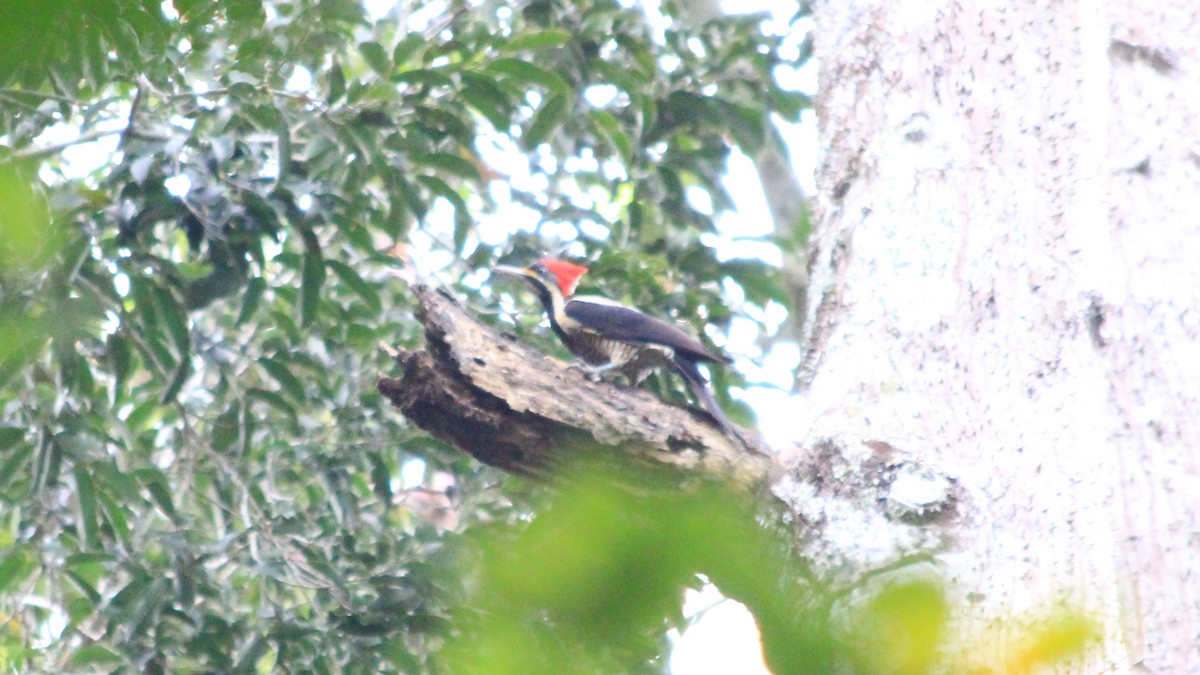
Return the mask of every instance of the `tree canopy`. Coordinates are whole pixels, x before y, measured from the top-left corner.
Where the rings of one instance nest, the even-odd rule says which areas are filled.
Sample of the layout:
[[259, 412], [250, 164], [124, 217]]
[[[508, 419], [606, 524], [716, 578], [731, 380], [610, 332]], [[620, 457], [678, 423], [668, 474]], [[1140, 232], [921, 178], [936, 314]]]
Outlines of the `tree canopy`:
[[[759, 15], [687, 19], [682, 2], [663, 2], [658, 11], [616, 1], [411, 2], [374, 14], [354, 0], [64, 0], [18, 0], [0, 5], [0, 538], [0, 667], [48, 671], [130, 667], [152, 672], [210, 670], [416, 671], [435, 668], [463, 582], [451, 572], [449, 541], [481, 523], [520, 520], [533, 488], [496, 489], [498, 474], [407, 425], [374, 389], [378, 377], [395, 369], [388, 349], [414, 347], [422, 340], [401, 270], [416, 270], [510, 331], [536, 332], [536, 316], [513, 319], [485, 278], [492, 263], [560, 252], [592, 263], [585, 283], [719, 340], [734, 313], [760, 319], [769, 303], [790, 303], [776, 270], [762, 260], [728, 260], [714, 249], [717, 217], [733, 204], [721, 181], [729, 155], [780, 147], [771, 119], [795, 120], [809, 99], [780, 85], [776, 72], [807, 60], [807, 46], [763, 31]], [[722, 403], [737, 374], [713, 372]], [[683, 400], [667, 380], [659, 393]]]

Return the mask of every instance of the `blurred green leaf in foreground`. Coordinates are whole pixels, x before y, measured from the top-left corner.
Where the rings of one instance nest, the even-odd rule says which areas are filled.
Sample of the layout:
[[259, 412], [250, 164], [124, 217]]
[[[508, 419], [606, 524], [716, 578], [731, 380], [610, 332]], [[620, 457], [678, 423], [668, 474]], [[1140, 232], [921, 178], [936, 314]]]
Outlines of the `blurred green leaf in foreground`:
[[675, 484], [679, 479], [658, 471], [590, 467], [573, 472], [560, 482], [532, 520], [517, 526], [493, 528], [469, 541], [461, 560], [476, 571], [473, 594], [455, 616], [461, 630], [444, 653], [448, 672], [526, 673], [575, 672], [662, 672], [663, 643], [668, 628], [681, 623], [682, 592], [704, 574], [729, 595], [749, 605], [757, 617], [768, 660], [776, 672], [820, 672], [829, 661], [832, 646], [814, 612], [804, 610], [806, 597], [799, 593], [804, 570], [788, 554], [788, 543], [759, 524], [753, 502], [740, 492], [714, 483]]
[[[731, 485], [680, 479], [661, 470], [593, 465], [568, 473], [529, 521], [486, 528], [467, 538], [458, 554], [470, 592], [450, 621], [457, 628], [441, 657], [447, 673], [561, 673], [664, 672], [665, 637], [670, 627], [684, 628], [686, 621], [680, 614], [684, 589], [698, 585], [700, 574], [752, 611], [760, 630], [765, 664], [776, 674], [835, 672], [914, 675], [936, 672], [955, 661], [953, 654], [982, 654], [987, 645], [968, 645], [954, 639], [951, 606], [939, 579], [892, 581], [856, 600], [818, 585], [804, 564], [794, 555], [786, 533], [765, 527], [762, 506]], [[988, 653], [1007, 654], [996, 672], [1031, 673], [1080, 655], [1095, 637], [1094, 624], [1078, 611], [1064, 611], [1019, 632], [1020, 641]]]

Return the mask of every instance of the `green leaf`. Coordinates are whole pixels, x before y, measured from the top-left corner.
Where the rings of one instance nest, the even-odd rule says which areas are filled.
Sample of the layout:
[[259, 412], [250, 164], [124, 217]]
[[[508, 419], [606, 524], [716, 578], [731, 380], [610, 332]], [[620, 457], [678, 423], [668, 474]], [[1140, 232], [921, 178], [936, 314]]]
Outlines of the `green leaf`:
[[418, 192], [406, 178], [406, 173], [398, 169], [393, 168], [387, 175], [389, 193], [391, 197], [389, 217], [389, 225], [398, 230], [408, 219], [406, 213], [410, 213], [419, 221], [423, 221], [428, 211], [428, 206]]
[[105, 552], [80, 552], [68, 556], [65, 563], [68, 568], [75, 569], [84, 566], [112, 561], [114, 557], [111, 553]]
[[106, 351], [112, 372], [116, 380], [116, 388], [118, 392], [122, 391], [129, 376], [132, 364], [133, 352], [128, 339], [114, 332], [106, 341]]
[[256, 85], [243, 81], [238, 81], [229, 85], [228, 90], [231, 98], [235, 101], [242, 104], [247, 104], [255, 100], [258, 94], [258, 89]]
[[262, 104], [258, 105], [244, 105], [241, 109], [244, 119], [248, 120], [261, 130], [268, 133], [277, 131], [278, 127], [283, 123], [284, 118], [282, 112], [276, 107], [272, 105]]
[[123, 508], [106, 491], [100, 490], [97, 495], [102, 505], [107, 521], [111, 527], [127, 553], [133, 551], [129, 527]]
[[[84, 597], [79, 599], [86, 599], [93, 607], [99, 604], [103, 601], [103, 596], [97, 591], [92, 583], [81, 574], [72, 570], [68, 570], [67, 576], [75, 585], [78, 590], [82, 593]], [[98, 569], [99, 565], [90, 565]], [[113, 556], [106, 556], [109, 560]]]
[[345, 96], [346, 90], [346, 84], [344, 72], [341, 63], [335, 58], [332, 63], [329, 72], [329, 91], [326, 100], [326, 105], [331, 106], [337, 103]]
[[0, 449], [7, 449], [15, 445], [25, 437], [27, 430], [15, 427], [0, 427]]
[[467, 238], [473, 225], [466, 208], [462, 208], [455, 211], [455, 226], [453, 238], [454, 248], [455, 253], [461, 256], [463, 253]]
[[503, 45], [504, 51], [538, 50], [561, 46], [571, 41], [571, 35], [568, 31], [561, 29], [547, 29], [539, 31], [529, 32], [514, 36]]
[[80, 508], [83, 542], [89, 549], [101, 549], [101, 544], [99, 536], [95, 485], [89, 472], [84, 464], [78, 462], [74, 468], [74, 474], [76, 486], [76, 496]]
[[420, 660], [411, 652], [409, 647], [401, 637], [397, 636], [383, 641], [379, 646], [380, 653], [387, 663], [394, 667], [397, 672], [419, 672], [423, 670]]
[[396, 67], [401, 68], [407, 65], [412, 56], [428, 43], [421, 33], [414, 32], [407, 35], [401, 40], [397, 44], [393, 51], [392, 60]]
[[531, 150], [548, 139], [551, 134], [566, 120], [570, 108], [567, 96], [554, 95], [547, 99], [536, 113], [530, 126], [522, 140], [525, 148]]
[[462, 72], [461, 76], [464, 86], [457, 92], [468, 104], [485, 117], [498, 130], [505, 131], [509, 126], [513, 110], [512, 102], [509, 96], [491, 77], [473, 72]]
[[132, 476], [122, 471], [113, 462], [98, 462], [91, 465], [98, 481], [107, 491], [117, 493], [127, 504], [139, 504], [144, 502], [137, 483]]
[[[277, 170], [275, 182], [275, 187], [282, 185], [284, 180], [292, 175], [292, 128], [288, 124], [288, 116], [281, 108], [280, 116], [275, 125], [275, 131], [276, 155], [280, 164]], [[258, 225], [267, 231], [273, 234], [280, 231], [280, 218], [265, 200], [263, 206], [251, 212], [258, 220]], [[243, 195], [252, 195], [259, 198], [258, 192], [247, 190]]]
[[0, 162], [0, 204], [4, 204], [5, 216], [3, 236], [5, 245], [0, 246], [0, 274], [24, 273], [41, 268], [53, 257], [56, 251], [64, 242], [64, 231], [52, 217], [39, 180], [30, 180], [11, 162]]
[[159, 401], [160, 404], [165, 405], [173, 402], [192, 373], [191, 362], [186, 356], [178, 362], [167, 387], [164, 391]]
[[99, 643], [94, 643], [79, 649], [72, 655], [71, 664], [77, 668], [113, 666], [123, 661], [122, 657], [106, 645]]
[[33, 455], [33, 446], [23, 444], [15, 449], [5, 448], [7, 456], [0, 464], [0, 486], [5, 486], [16, 480], [28, 481], [29, 477], [26, 467]]
[[159, 468], [152, 466], [144, 466], [132, 471], [132, 475], [146, 488], [153, 500], [164, 513], [173, 520], [177, 517], [169, 479]]
[[620, 89], [631, 97], [648, 98], [644, 94], [648, 80], [635, 70], [622, 68], [614, 64], [601, 59], [592, 59], [589, 63], [589, 68], [596, 70], [604, 80]]
[[252, 388], [247, 390], [247, 397], [251, 399], [263, 402], [288, 416], [293, 424], [298, 424], [298, 418], [296, 409], [283, 397], [279, 393], [259, 388]]
[[442, 170], [468, 180], [479, 182], [481, 178], [478, 169], [475, 164], [460, 157], [449, 153], [436, 152], [438, 153], [417, 154], [410, 156], [411, 161], [418, 165]]
[[311, 250], [305, 254], [303, 261], [300, 314], [302, 328], [311, 325], [317, 316], [320, 304], [321, 292], [325, 277], [325, 270], [323, 260], [318, 248], [315, 252]]
[[305, 386], [290, 370], [284, 363], [272, 358], [263, 357], [257, 361], [271, 377], [276, 380], [291, 397], [298, 402], [304, 402], [307, 398]]
[[37, 565], [36, 561], [25, 546], [10, 546], [0, 561], [0, 594], [17, 587], [36, 569]]
[[136, 607], [145, 597], [152, 584], [153, 578], [143, 572], [133, 575], [129, 582], [109, 600], [110, 608], [117, 610], [115, 614], [121, 621], [129, 618], [131, 608]]
[[455, 207], [456, 227], [456, 249], [461, 251], [461, 242], [457, 242], [459, 230], [463, 221], [470, 222], [470, 214], [468, 206], [460, 194], [441, 179], [434, 176], [421, 175], [417, 179], [431, 189], [434, 193], [447, 199]]
[[589, 116], [598, 134], [612, 142], [623, 161], [629, 163], [633, 161], [633, 147], [630, 138], [614, 115], [606, 110], [591, 110]]
[[764, 143], [765, 133], [764, 126], [765, 116], [761, 107], [746, 105], [741, 105], [718, 99], [713, 99], [712, 104], [741, 148], [749, 154], [755, 155]]
[[648, 78], [652, 77], [656, 72], [655, 57], [651, 52], [647, 41], [638, 39], [627, 33], [620, 33], [615, 36], [616, 42], [634, 57], [634, 61], [639, 67], [636, 71]]
[[189, 330], [187, 324], [188, 320], [184, 308], [170, 291], [158, 285], [151, 285], [151, 290], [158, 316], [170, 333], [177, 357], [181, 360], [185, 360], [190, 352]]
[[326, 262], [342, 282], [351, 288], [368, 306], [372, 311], [377, 313], [382, 311], [382, 304], [379, 296], [374, 287], [368, 283], [351, 267], [340, 261], [332, 260]]
[[811, 98], [806, 93], [795, 91], [787, 91], [775, 88], [770, 93], [770, 100], [775, 110], [786, 120], [794, 123], [798, 121], [802, 112], [812, 108]]
[[437, 87], [453, 88], [455, 84], [453, 79], [445, 73], [432, 69], [415, 69], [402, 72], [392, 77], [392, 81], [398, 83], [404, 83]]
[[391, 473], [385, 460], [379, 452], [369, 452], [367, 456], [371, 468], [370, 473], [373, 491], [382, 504], [386, 507], [391, 505], [393, 497], [391, 486]]
[[241, 24], [251, 24], [257, 27], [265, 21], [265, 13], [263, 7], [263, 0], [226, 0], [222, 5], [226, 10], [229, 21]]
[[125, 419], [125, 423], [128, 429], [134, 434], [136, 434], [147, 429], [152, 422], [156, 420], [160, 412], [160, 402], [153, 400], [146, 400], [133, 408]]
[[390, 75], [392, 68], [391, 62], [385, 50], [379, 43], [371, 41], [359, 44], [359, 50], [367, 64], [380, 75], [386, 77]]
[[531, 63], [515, 58], [498, 58], [489, 63], [486, 67], [486, 71], [507, 76], [529, 84], [536, 84], [545, 88], [553, 94], [565, 96], [569, 94], [570, 88], [566, 81], [560, 76]]
[[771, 299], [786, 307], [791, 305], [792, 301], [788, 292], [779, 279], [778, 270], [762, 262], [749, 260], [732, 260], [721, 264], [721, 270], [741, 286], [746, 293], [747, 299], [761, 306]]
[[[67, 618], [70, 624], [80, 624], [94, 613], [97, 603], [91, 600], [91, 594], [85, 594], [85, 596], [71, 598], [67, 604]], [[70, 575], [72, 579], [77, 581], [77, 575]]]
[[226, 452], [239, 437], [240, 404], [235, 400], [229, 408], [214, 420], [211, 432], [211, 442], [213, 450], [220, 453]]
[[380, 335], [376, 331], [362, 324], [355, 322], [350, 325], [347, 330], [346, 337], [347, 343], [358, 348], [373, 348], [377, 343], [377, 335]]
[[248, 283], [242, 300], [242, 304], [236, 321], [236, 325], [240, 326], [250, 319], [259, 305], [264, 292], [266, 288], [266, 281], [261, 277], [253, 277]]
[[[277, 330], [293, 345], [298, 344], [302, 341], [302, 336], [294, 318], [290, 315], [281, 311], [273, 311], [270, 315], [270, 321]], [[288, 302], [294, 304], [296, 293], [294, 289], [284, 288], [276, 289], [277, 295]]]

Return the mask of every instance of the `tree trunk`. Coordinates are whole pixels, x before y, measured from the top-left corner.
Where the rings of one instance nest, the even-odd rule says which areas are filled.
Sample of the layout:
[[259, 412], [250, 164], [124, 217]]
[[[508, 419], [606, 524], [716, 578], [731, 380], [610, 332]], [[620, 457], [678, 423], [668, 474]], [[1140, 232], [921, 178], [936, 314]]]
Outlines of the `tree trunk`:
[[961, 667], [1016, 668], [1025, 617], [1042, 616], [1064, 599], [1100, 621], [1103, 641], [1074, 672], [1200, 672], [1200, 459], [1200, 222], [1195, 203], [1200, 186], [1200, 6], [1187, 0], [1152, 3], [1030, 0], [1005, 3], [825, 2], [814, 7], [821, 72], [818, 108], [824, 152], [818, 167], [806, 360], [806, 393], [815, 447], [824, 447], [829, 464], [861, 467], [880, 448], [913, 458], [916, 494], [946, 477], [954, 492], [954, 516], [924, 539], [894, 519], [879, 529], [803, 481], [799, 469], [813, 465], [810, 450], [791, 454], [792, 480], [777, 483], [776, 492], [809, 518], [840, 519], [857, 534], [839, 542], [841, 560], [873, 566], [931, 552], [957, 597], [959, 642], [948, 656]]

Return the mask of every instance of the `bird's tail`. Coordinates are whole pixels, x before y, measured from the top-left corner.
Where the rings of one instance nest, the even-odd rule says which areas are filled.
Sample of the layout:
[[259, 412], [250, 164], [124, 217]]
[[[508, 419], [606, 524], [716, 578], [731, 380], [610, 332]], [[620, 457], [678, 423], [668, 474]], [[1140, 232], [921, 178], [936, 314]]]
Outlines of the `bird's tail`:
[[676, 354], [673, 360], [674, 366], [684, 379], [693, 393], [702, 403], [724, 432], [736, 438], [740, 438], [739, 434], [713, 397], [709, 389], [707, 380], [699, 371], [696, 362]]

